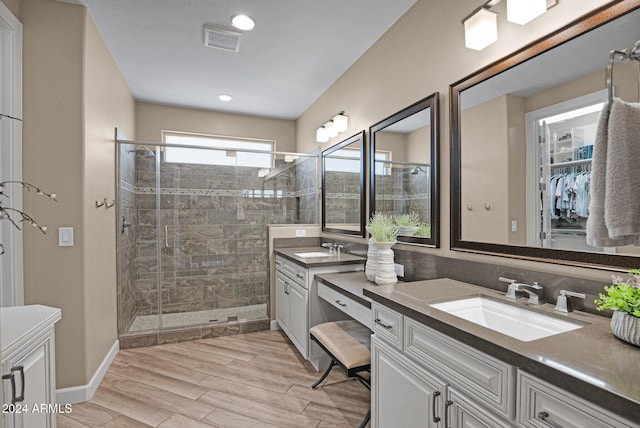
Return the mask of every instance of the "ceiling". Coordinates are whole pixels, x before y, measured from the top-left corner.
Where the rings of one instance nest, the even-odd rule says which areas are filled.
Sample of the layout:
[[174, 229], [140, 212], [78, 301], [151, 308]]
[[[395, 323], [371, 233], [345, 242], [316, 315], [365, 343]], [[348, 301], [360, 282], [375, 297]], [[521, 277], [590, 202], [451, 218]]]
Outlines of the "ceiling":
[[[417, 1], [415, 0], [163, 0], [70, 0], [86, 5], [120, 69], [134, 97], [141, 101], [285, 119], [296, 119]], [[256, 21], [255, 29], [243, 34], [238, 53], [205, 47], [203, 43], [203, 24], [214, 24], [229, 27], [231, 16], [245, 13]], [[231, 94], [235, 99], [226, 103], [217, 99], [217, 94]]]

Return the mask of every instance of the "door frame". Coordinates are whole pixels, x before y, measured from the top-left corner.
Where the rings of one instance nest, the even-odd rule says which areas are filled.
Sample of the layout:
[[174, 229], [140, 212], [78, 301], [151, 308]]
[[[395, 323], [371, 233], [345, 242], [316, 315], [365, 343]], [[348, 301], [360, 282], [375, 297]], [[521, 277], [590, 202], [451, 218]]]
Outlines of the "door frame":
[[[22, 118], [22, 58], [23, 28], [21, 23], [4, 4], [0, 1], [0, 113], [17, 118]], [[0, 258], [0, 306], [15, 306], [24, 304], [23, 245], [22, 232], [14, 227], [7, 221], [0, 221], [0, 236], [6, 252]], [[22, 121], [1, 117], [0, 122], [0, 181], [22, 180]], [[22, 210], [22, 200], [23, 188], [18, 185], [12, 185], [2, 189], [11, 202], [11, 207]]]

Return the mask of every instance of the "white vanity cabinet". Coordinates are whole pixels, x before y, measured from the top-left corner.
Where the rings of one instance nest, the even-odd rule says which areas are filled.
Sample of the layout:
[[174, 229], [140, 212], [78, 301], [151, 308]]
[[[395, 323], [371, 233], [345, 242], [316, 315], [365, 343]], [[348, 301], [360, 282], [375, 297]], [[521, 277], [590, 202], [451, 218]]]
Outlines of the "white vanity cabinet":
[[525, 372], [518, 371], [519, 397], [518, 427], [527, 428], [546, 428], [551, 427], [574, 428], [582, 428], [586, 427], [593, 428], [628, 428], [640, 426], [640, 422], [632, 423], [622, 419], [603, 408], [586, 401], [570, 393], [552, 385]]
[[3, 396], [3, 407], [2, 418], [4, 428], [56, 428], [55, 389], [54, 325], [61, 317], [61, 310], [38, 305], [16, 307], [0, 308], [1, 333], [0, 331], [2, 361], [1, 365]]
[[278, 324], [294, 344], [303, 357], [309, 360], [316, 369], [324, 369], [329, 362], [325, 352], [309, 339], [309, 329], [315, 325], [331, 320], [342, 319], [346, 316], [337, 309], [319, 305], [318, 284], [314, 278], [314, 274], [363, 270], [364, 258], [361, 263], [353, 264], [333, 264], [325, 265], [319, 264], [309, 268], [277, 254], [275, 260], [275, 318]]
[[446, 392], [446, 384], [398, 352], [374, 334], [371, 344], [372, 360], [372, 387], [371, 391], [372, 409], [372, 426], [381, 428], [390, 427], [444, 427], [443, 414], [443, 402]]
[[[383, 428], [397, 426], [463, 428], [491, 428], [512, 427], [515, 416], [515, 368], [459, 342], [389, 308], [374, 302], [371, 309], [374, 319], [374, 333], [372, 344], [372, 427]], [[396, 425], [390, 422], [399, 420], [418, 421], [413, 423]]]

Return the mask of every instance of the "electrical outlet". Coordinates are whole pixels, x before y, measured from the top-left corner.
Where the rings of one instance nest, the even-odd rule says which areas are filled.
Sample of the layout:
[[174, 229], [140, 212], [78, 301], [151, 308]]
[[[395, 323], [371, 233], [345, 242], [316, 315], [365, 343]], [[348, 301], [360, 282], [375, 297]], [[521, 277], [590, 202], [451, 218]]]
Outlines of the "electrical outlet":
[[306, 235], [306, 230], [302, 229], [303, 230], [297, 229], [296, 228], [295, 235], [297, 237], [305, 237]]
[[516, 220], [512, 220], [511, 225], [511, 231], [513, 232], [517, 232], [518, 230], [518, 221]]
[[400, 277], [404, 277], [404, 266], [396, 263], [395, 265], [396, 275]]

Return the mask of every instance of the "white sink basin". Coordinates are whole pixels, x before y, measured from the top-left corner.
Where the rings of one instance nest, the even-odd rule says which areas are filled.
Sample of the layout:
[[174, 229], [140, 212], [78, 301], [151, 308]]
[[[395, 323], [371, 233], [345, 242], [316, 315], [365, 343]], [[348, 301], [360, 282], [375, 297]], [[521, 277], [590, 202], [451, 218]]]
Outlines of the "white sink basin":
[[303, 258], [308, 258], [325, 257], [329, 257], [333, 255], [328, 252], [304, 252], [302, 253], [293, 253], [297, 256]]
[[473, 297], [433, 304], [429, 305], [435, 308], [461, 318], [522, 341], [527, 342], [578, 329], [585, 325], [575, 322], [561, 319], [518, 307], [482, 296]]

